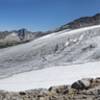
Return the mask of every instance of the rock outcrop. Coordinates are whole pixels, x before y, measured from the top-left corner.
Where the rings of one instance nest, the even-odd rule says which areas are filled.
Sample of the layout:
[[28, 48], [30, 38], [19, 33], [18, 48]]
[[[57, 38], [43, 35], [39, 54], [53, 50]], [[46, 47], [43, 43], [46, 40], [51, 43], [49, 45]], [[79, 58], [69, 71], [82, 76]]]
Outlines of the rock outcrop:
[[0, 100], [100, 100], [100, 78], [95, 78], [97, 79], [85, 79], [79, 80], [75, 82], [70, 86], [69, 85], [55, 86], [51, 87], [48, 89], [40, 89], [30, 90], [18, 92], [12, 92], [0, 91]]
[[96, 25], [100, 24], [100, 13], [98, 13], [93, 16], [89, 16], [81, 17], [75, 20], [64, 25], [63, 25], [55, 30], [55, 31], [59, 31], [67, 29], [75, 29], [79, 28], [84, 27], [95, 25]]
[[87, 88], [91, 87], [93, 80], [94, 79], [83, 79], [81, 80], [76, 81], [78, 82], [73, 83], [71, 87], [78, 90], [89, 89]]

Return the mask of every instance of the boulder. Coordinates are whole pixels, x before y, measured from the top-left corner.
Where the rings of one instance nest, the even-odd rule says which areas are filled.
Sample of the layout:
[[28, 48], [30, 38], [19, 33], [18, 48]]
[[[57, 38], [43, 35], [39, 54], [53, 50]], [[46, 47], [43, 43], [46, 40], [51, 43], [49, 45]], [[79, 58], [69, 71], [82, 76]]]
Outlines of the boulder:
[[51, 93], [62, 94], [67, 94], [68, 92], [68, 86], [64, 85], [60, 86], [57, 86], [51, 87], [47, 90], [50, 91]]
[[78, 90], [89, 89], [87, 88], [91, 87], [92, 83], [92, 79], [81, 79], [83, 80], [79, 80], [75, 82], [70, 86], [73, 88]]

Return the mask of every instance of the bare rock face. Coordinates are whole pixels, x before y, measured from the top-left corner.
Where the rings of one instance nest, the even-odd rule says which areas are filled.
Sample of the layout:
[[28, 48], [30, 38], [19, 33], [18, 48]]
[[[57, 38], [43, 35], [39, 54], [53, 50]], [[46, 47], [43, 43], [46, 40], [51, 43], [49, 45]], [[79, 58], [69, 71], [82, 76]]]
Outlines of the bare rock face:
[[81, 17], [71, 22], [60, 27], [59, 30], [63, 30], [68, 28], [69, 29], [74, 29], [88, 26], [96, 25], [100, 24], [100, 13], [98, 13], [93, 16], [89, 16]]

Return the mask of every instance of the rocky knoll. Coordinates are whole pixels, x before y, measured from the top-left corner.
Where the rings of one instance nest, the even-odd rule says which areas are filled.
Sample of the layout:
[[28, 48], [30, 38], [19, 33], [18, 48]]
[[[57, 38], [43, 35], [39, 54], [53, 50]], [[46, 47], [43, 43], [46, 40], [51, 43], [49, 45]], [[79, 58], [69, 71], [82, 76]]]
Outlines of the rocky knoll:
[[66, 29], [75, 29], [89, 26], [96, 25], [100, 24], [100, 13], [98, 13], [93, 16], [89, 16], [81, 17], [72, 21], [73, 22], [66, 23], [68, 24], [63, 25], [55, 30], [56, 31], [60, 31]]
[[70, 86], [69, 85], [55, 86], [51, 87], [48, 89], [39, 89], [29, 90], [22, 92], [10, 92], [0, 91], [0, 100], [100, 100], [100, 78], [95, 78], [97, 79], [88, 78], [90, 79], [85, 79], [79, 80], [75, 82]]

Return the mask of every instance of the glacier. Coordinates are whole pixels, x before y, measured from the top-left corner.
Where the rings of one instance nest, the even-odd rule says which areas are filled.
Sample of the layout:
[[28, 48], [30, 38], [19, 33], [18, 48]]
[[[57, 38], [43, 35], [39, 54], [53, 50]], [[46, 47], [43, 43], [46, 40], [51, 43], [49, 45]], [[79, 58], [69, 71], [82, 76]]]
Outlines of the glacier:
[[67, 31], [63, 31], [50, 34], [39, 38], [35, 40], [28, 43], [22, 44], [15, 46], [3, 49], [0, 49], [0, 79], [12, 76], [12, 75], [24, 72], [35, 70], [39, 70], [44, 68], [48, 68], [53, 66], [57, 66], [57, 68], [60, 66], [67, 66], [75, 64], [91, 62], [98, 61], [100, 60], [100, 25], [94, 25], [96, 26], [91, 26], [83, 28]]

